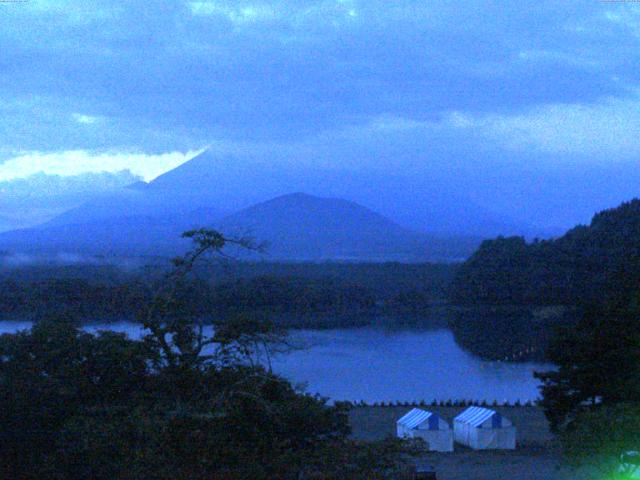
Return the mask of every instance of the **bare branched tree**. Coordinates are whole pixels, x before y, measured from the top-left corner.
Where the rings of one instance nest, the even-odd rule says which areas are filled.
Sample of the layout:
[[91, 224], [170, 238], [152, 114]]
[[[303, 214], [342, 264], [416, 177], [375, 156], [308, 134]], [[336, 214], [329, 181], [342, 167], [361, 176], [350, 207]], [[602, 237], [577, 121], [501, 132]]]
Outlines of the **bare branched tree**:
[[197, 263], [207, 258], [217, 260], [233, 258], [223, 250], [229, 246], [255, 252], [262, 252], [264, 247], [256, 243], [250, 237], [230, 238], [214, 230], [198, 229], [185, 232], [181, 237], [193, 240], [194, 247], [184, 255], [173, 259], [173, 268], [161, 282], [151, 301], [150, 307], [141, 313], [141, 323], [150, 332], [144, 340], [160, 354], [156, 359], [156, 367], [196, 366], [211, 359], [211, 356], [202, 354], [206, 347], [215, 343], [213, 335], [205, 335], [203, 318], [190, 312], [178, 293], [187, 283]]

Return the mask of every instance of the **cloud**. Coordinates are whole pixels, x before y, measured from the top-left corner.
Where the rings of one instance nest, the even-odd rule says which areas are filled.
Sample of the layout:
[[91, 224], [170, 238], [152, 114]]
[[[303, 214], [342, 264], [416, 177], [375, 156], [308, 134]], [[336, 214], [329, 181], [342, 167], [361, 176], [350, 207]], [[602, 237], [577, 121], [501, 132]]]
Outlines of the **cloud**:
[[542, 49], [532, 49], [530, 50], [523, 50], [518, 53], [518, 58], [524, 62], [536, 63], [559, 64], [573, 65], [580, 67], [585, 67], [594, 69], [603, 67], [599, 59], [594, 58], [590, 52], [566, 51], [554, 49], [550, 50]]
[[537, 107], [520, 114], [475, 116], [459, 112], [453, 112], [447, 116], [447, 121], [452, 127], [467, 130], [474, 130], [490, 141], [501, 145], [510, 150], [530, 150], [559, 155], [578, 155], [598, 161], [609, 161], [613, 159], [624, 159], [639, 160], [640, 153], [640, 97], [623, 99], [608, 98], [594, 104], [550, 104]]
[[189, 3], [189, 7], [193, 15], [198, 16], [220, 16], [235, 24], [241, 25], [258, 22], [272, 21], [277, 19], [281, 15], [276, 6], [267, 4], [250, 4], [238, 6], [237, 3], [231, 3], [216, 1], [193, 1]]
[[75, 113], [73, 115], [72, 113], [72, 118], [78, 123], [88, 125], [94, 124], [99, 121], [100, 121], [101, 117], [87, 115], [83, 114]]
[[119, 172], [123, 170], [128, 170], [148, 181], [167, 171], [177, 167], [196, 155], [199, 151], [177, 152], [172, 152], [160, 154], [130, 153], [115, 152], [111, 153], [94, 153], [82, 150], [74, 150], [55, 153], [33, 152], [26, 153], [10, 158], [0, 165], [0, 182], [20, 178], [24, 178], [40, 173], [51, 175], [70, 176], [93, 172]]
[[640, 5], [629, 2], [619, 6], [616, 10], [607, 10], [604, 15], [607, 20], [618, 26], [621, 26], [629, 31], [636, 37], [640, 37]]
[[[133, 2], [126, 0], [96, 0], [86, 4], [65, 0], [33, 0], [4, 8], [0, 24], [0, 139], [0, 158], [26, 157], [20, 167], [5, 165], [0, 172], [32, 172], [41, 166], [30, 161], [48, 154], [52, 166], [60, 155], [71, 155], [77, 160], [57, 169], [130, 167], [148, 179], [176, 163], [156, 159], [167, 152], [191, 152], [217, 139], [228, 144], [298, 145], [329, 132], [341, 132], [343, 146], [351, 133], [360, 146], [370, 141], [369, 152], [385, 138], [406, 158], [468, 142], [472, 131], [479, 141], [510, 149], [531, 147], [553, 152], [610, 151], [616, 137], [632, 148], [628, 132], [634, 121], [622, 118], [623, 103], [640, 84], [637, 8], [600, 2], [540, 1], [533, 10], [520, 5], [471, 0], [462, 4], [440, 0], [426, 2], [418, 0], [194, 0]], [[589, 147], [590, 116], [617, 118], [621, 123], [608, 133], [602, 125], [597, 130], [607, 148]], [[544, 126], [546, 113], [559, 121], [576, 121], [573, 140]], [[150, 158], [127, 156], [134, 165], [114, 159], [124, 154], [112, 154], [102, 162], [94, 152], [122, 152], [145, 151]], [[373, 121], [374, 135], [368, 140], [354, 130]], [[332, 145], [315, 145], [326, 152]], [[411, 135], [421, 129], [425, 136]]]
[[304, 41], [309, 39], [310, 30], [316, 30], [325, 28], [334, 29], [338, 27], [349, 25], [348, 20], [353, 21], [358, 15], [359, 11], [354, 0], [344, 0], [300, 1], [296, 2], [286, 1], [269, 1], [256, 2], [220, 0], [207, 0], [203, 1], [190, 1], [188, 5], [193, 17], [210, 17], [225, 20], [237, 27], [237, 32], [242, 32], [242, 28], [247, 28], [252, 30], [261, 25], [276, 26], [279, 30], [278, 38], [286, 42]]
[[41, 198], [56, 196], [66, 196], [82, 194], [95, 194], [116, 189], [130, 185], [142, 179], [128, 170], [116, 171], [118, 172], [85, 173], [73, 175], [62, 175], [38, 173], [22, 178], [15, 178], [8, 180], [0, 181], [0, 194], [4, 199], [22, 197]]
[[289, 156], [300, 162], [310, 160], [319, 165], [356, 169], [425, 174], [433, 167], [470, 170], [479, 169], [490, 170], [503, 167], [511, 162], [515, 169], [525, 164], [534, 169], [600, 166], [617, 162], [634, 168], [640, 161], [640, 96], [631, 96], [627, 98], [610, 97], [591, 104], [569, 103], [550, 103], [518, 112], [492, 113], [485, 114], [472, 111], [450, 110], [427, 119], [418, 119], [389, 113], [364, 118], [347, 127], [326, 131], [297, 143], [289, 149]]

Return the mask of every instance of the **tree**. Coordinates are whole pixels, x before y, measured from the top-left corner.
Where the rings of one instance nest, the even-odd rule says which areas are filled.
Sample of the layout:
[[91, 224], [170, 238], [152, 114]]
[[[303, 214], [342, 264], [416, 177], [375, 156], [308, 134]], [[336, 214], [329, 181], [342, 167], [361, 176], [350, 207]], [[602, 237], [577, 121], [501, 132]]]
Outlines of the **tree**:
[[620, 455], [626, 452], [640, 449], [640, 354], [640, 317], [630, 310], [614, 307], [589, 307], [574, 329], [563, 328], [552, 342], [548, 358], [558, 366], [556, 370], [535, 375], [543, 381], [541, 403], [553, 431], [559, 435], [566, 458], [570, 464], [579, 465], [588, 464], [616, 478], [622, 474], [618, 471]]
[[267, 319], [257, 320], [253, 317], [240, 314], [214, 322], [215, 333], [212, 340], [218, 347], [219, 361], [226, 364], [246, 361], [253, 366], [260, 365], [264, 359], [269, 372], [273, 371], [271, 359], [274, 355], [290, 352], [297, 347], [288, 340], [286, 330], [278, 326], [273, 322]]
[[83, 411], [108, 405], [128, 406], [136, 403], [136, 399], [143, 396], [148, 382], [147, 358], [143, 345], [126, 339], [123, 335], [107, 331], [95, 336], [79, 331], [68, 317], [51, 317], [38, 322], [31, 331], [0, 336], [0, 423], [3, 427], [0, 431], [2, 478], [36, 478], [48, 455], [57, 434], [69, 419]]
[[223, 250], [228, 245], [253, 250], [261, 249], [249, 238], [231, 239], [214, 230], [199, 229], [185, 232], [182, 237], [191, 239], [194, 245], [193, 249], [184, 255], [173, 260], [173, 269], [160, 285], [149, 307], [140, 312], [139, 317], [142, 324], [149, 332], [144, 339], [150, 348], [158, 354], [154, 360], [156, 367], [166, 366], [170, 369], [195, 368], [209, 361], [211, 357], [203, 354], [204, 348], [215, 343], [214, 337], [205, 338], [203, 321], [195, 316], [188, 306], [189, 298], [181, 298], [178, 294], [192, 272], [198, 260], [209, 255], [227, 257]]
[[623, 403], [611, 406], [605, 406], [592, 410], [586, 410], [578, 414], [568, 429], [561, 434], [564, 456], [568, 463], [575, 466], [588, 466], [600, 472], [603, 478], [626, 480], [633, 478], [621, 466], [621, 457], [625, 452], [636, 451], [640, 448], [640, 404]]
[[552, 341], [546, 357], [556, 365], [558, 369], [543, 373], [536, 373], [536, 378], [543, 381], [542, 392], [543, 396], [542, 405], [553, 429], [559, 431], [572, 422], [575, 416], [585, 410], [626, 402], [640, 402], [640, 316], [618, 308], [610, 309], [596, 306], [587, 308], [583, 316], [575, 327], [561, 329]]

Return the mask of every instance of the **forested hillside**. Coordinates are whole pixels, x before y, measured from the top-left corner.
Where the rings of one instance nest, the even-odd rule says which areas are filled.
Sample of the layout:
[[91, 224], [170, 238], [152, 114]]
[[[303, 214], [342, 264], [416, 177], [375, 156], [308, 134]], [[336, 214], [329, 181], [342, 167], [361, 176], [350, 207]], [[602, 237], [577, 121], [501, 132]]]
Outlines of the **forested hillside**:
[[[290, 326], [307, 326], [320, 327], [359, 324], [370, 320], [371, 315], [359, 314], [378, 312], [386, 308], [413, 311], [444, 302], [447, 289], [456, 268], [452, 265], [418, 264], [283, 263], [279, 264], [232, 262], [227, 264], [204, 265], [196, 270], [197, 276], [178, 291], [185, 308], [197, 316], [209, 321], [242, 313], [279, 320]], [[148, 266], [128, 273], [111, 266], [35, 266], [0, 270], [0, 319], [37, 319], [47, 312], [60, 311], [81, 321], [135, 320], [137, 313], [152, 301], [153, 293], [166, 274], [166, 268]]]
[[500, 238], [483, 242], [478, 251], [460, 267], [451, 287], [451, 301], [460, 304], [526, 305], [571, 305], [617, 301], [627, 304], [634, 300], [640, 290], [640, 200], [635, 199], [616, 208], [597, 213], [589, 226], [578, 226], [557, 239], [528, 243], [521, 237]]

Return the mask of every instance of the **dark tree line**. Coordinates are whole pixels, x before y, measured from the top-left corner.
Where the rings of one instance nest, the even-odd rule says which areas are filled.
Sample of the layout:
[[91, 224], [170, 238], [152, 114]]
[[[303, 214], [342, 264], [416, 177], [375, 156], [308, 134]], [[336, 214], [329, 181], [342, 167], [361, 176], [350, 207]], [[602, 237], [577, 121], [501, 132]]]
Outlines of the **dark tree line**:
[[[352, 285], [367, 289], [377, 300], [386, 301], [408, 292], [417, 292], [432, 299], [446, 300], [448, 289], [456, 270], [456, 265], [423, 263], [412, 264], [391, 262], [380, 263], [320, 262], [292, 262], [288, 263], [235, 261], [204, 262], [193, 270], [197, 277], [213, 284], [226, 284], [241, 280], [246, 281], [257, 278], [294, 279], [312, 284], [330, 281], [339, 285]], [[87, 258], [88, 263], [80, 263], [72, 265], [50, 265], [35, 263], [31, 265], [3, 267], [3, 259], [0, 251], [0, 284], [8, 280], [21, 285], [34, 284], [53, 280], [83, 281], [90, 285], [115, 286], [138, 282], [149, 283], [161, 279], [166, 273], [168, 259], [145, 257], [123, 260], [104, 258]]]
[[[192, 280], [182, 285], [176, 293], [188, 301], [192, 309], [199, 311], [203, 315], [232, 312], [238, 310], [302, 313], [311, 312], [337, 312], [348, 309], [367, 309], [374, 305], [375, 299], [369, 290], [362, 287], [325, 280], [311, 280], [295, 278], [260, 277], [246, 280], [239, 280], [213, 286], [204, 281]], [[54, 309], [65, 309], [82, 319], [88, 319], [133, 318], [139, 309], [148, 307], [152, 300], [155, 284], [138, 281], [115, 285], [101, 284], [78, 279], [48, 280], [30, 283], [19, 283], [8, 281], [0, 283], [0, 314], [8, 318], [29, 318]]]
[[[305, 276], [262, 275], [249, 277], [249, 272], [257, 273], [261, 271], [249, 270], [235, 278], [222, 281], [211, 277], [212, 269], [203, 269], [182, 284], [175, 294], [180, 296], [188, 308], [210, 321], [217, 316], [232, 316], [240, 312], [276, 319], [291, 327], [332, 326], [356, 324], [379, 307], [384, 306], [395, 309], [421, 309], [442, 301], [445, 279], [438, 277], [425, 284], [402, 282], [383, 295], [380, 291], [381, 285], [371, 286], [371, 281], [361, 283], [359, 277], [348, 278], [341, 267], [328, 266], [323, 277], [315, 264], [307, 267], [312, 271]], [[153, 299], [153, 293], [161, 281], [156, 275], [149, 278], [138, 275], [121, 278], [92, 278], [72, 277], [12, 280], [8, 279], [0, 281], [0, 319], [38, 319], [41, 315], [54, 310], [66, 312], [83, 321], [133, 320], [139, 310], [147, 308]], [[393, 279], [385, 276], [403, 270], [403, 265], [383, 268], [386, 284], [394, 284]], [[305, 266], [301, 265], [292, 270], [302, 274]], [[407, 265], [407, 270], [416, 271], [419, 267]], [[331, 276], [332, 271], [342, 271], [340, 276]]]

